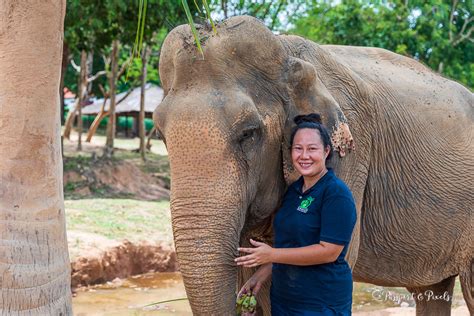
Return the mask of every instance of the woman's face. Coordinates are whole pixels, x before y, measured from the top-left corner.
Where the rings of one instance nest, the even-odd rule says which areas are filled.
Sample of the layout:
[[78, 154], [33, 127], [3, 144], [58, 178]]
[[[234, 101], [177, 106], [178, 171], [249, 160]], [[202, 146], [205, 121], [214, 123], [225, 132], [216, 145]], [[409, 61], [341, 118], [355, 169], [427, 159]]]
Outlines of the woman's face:
[[304, 128], [297, 131], [294, 137], [293, 143], [291, 151], [293, 165], [302, 176], [312, 177], [321, 173], [326, 169], [325, 164], [326, 159], [329, 153], [329, 147], [324, 148], [322, 140], [318, 130], [308, 128]]

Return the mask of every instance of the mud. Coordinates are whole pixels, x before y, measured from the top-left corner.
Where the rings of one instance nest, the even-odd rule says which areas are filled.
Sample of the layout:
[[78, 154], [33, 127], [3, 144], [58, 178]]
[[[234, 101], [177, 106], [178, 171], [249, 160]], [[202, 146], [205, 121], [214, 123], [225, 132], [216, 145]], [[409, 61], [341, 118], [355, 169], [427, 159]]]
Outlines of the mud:
[[135, 275], [152, 272], [176, 272], [178, 268], [175, 251], [169, 246], [165, 244], [154, 245], [144, 241], [137, 243], [133, 243], [129, 241], [125, 241], [120, 244], [102, 251], [75, 258], [71, 265], [72, 288], [102, 283], [113, 280], [117, 278], [125, 278]]

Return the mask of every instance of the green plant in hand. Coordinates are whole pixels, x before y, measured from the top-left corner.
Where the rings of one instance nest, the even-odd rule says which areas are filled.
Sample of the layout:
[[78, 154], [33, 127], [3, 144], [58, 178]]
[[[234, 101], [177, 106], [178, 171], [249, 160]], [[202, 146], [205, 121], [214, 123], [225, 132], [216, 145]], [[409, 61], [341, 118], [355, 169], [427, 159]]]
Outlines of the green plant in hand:
[[255, 297], [250, 290], [248, 293], [246, 289], [244, 289], [239, 295], [237, 298], [236, 303], [236, 309], [237, 315], [244, 316], [252, 316], [256, 315], [256, 310], [257, 302]]

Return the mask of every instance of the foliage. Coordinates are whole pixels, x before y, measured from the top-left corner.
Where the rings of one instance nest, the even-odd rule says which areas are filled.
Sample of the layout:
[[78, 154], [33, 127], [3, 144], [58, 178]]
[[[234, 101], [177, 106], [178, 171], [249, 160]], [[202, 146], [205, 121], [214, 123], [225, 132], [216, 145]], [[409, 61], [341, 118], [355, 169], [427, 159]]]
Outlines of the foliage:
[[300, 35], [322, 44], [333, 44], [382, 47], [398, 53], [412, 57], [426, 64], [434, 70], [461, 82], [466, 86], [474, 87], [474, 38], [472, 33], [474, 30], [473, 1], [457, 1], [449, 2], [438, 0], [428, 1], [363, 1], [319, 2], [308, 4], [306, 14], [292, 17], [293, 28], [288, 32]]
[[277, 0], [273, 1], [259, 0], [212, 0], [210, 4], [211, 10], [217, 16], [224, 18], [239, 15], [248, 15], [253, 16], [261, 20], [272, 30], [276, 31], [285, 29], [287, 25], [288, 19], [290, 14], [294, 14], [305, 9], [307, 0]]
[[132, 54], [132, 57], [139, 57], [143, 44], [143, 39], [145, 23], [146, 18], [147, 0], [140, 0], [139, 8], [138, 21], [137, 29], [136, 34], [135, 41]]
[[[110, 55], [112, 41], [116, 39], [120, 40], [122, 48], [119, 53], [119, 65], [123, 64], [132, 54], [133, 45], [136, 39], [137, 24], [140, 16], [140, 29], [144, 31], [142, 41], [151, 46], [152, 51], [147, 68], [148, 74], [148, 81], [159, 85], [158, 66], [159, 50], [167, 32], [176, 26], [186, 22], [185, 15], [180, 3], [176, 1], [158, 0], [107, 0], [102, 1], [90, 0], [68, 0], [65, 21], [65, 43], [70, 49], [73, 58], [78, 65], [80, 50], [94, 51], [93, 74], [106, 68], [104, 58]], [[117, 85], [118, 89], [117, 93], [125, 91], [137, 85], [141, 74], [141, 62], [140, 58], [134, 58], [128, 72], [128, 81], [125, 77], [119, 78]], [[77, 73], [70, 64], [65, 75], [65, 85], [73, 91], [77, 91]], [[99, 83], [107, 90], [109, 84], [105, 76], [95, 81], [92, 90], [92, 94], [102, 98]], [[147, 7], [140, 13], [140, 1], [144, 1]], [[142, 22], [146, 12], [146, 22]]]
[[[200, 41], [200, 39], [194, 23], [192, 15], [190, 9], [188, 5], [187, 0], [182, 0], [183, 10], [184, 8], [188, 21], [188, 23], [190, 27], [194, 37], [196, 46], [202, 57], [204, 60], [204, 56]], [[197, 7], [198, 9], [199, 11], [199, 7]]]

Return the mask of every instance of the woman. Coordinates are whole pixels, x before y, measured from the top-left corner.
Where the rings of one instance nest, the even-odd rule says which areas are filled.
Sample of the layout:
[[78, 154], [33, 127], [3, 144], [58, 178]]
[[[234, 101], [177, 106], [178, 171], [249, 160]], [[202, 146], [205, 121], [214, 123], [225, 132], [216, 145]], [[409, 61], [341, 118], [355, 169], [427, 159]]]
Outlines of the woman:
[[350, 190], [334, 173], [331, 169], [326, 167], [326, 161], [331, 158], [332, 147], [328, 131], [321, 123], [320, 116], [314, 113], [309, 115], [297, 116], [294, 120], [296, 124], [291, 137], [291, 153], [293, 165], [302, 176], [288, 188], [281, 205], [274, 218], [274, 247], [250, 239], [251, 244], [256, 248], [239, 248], [238, 250], [247, 254], [234, 260], [245, 267], [261, 266], [242, 288], [257, 293], [265, 281], [271, 277], [272, 281], [270, 297], [271, 301], [272, 315], [351, 315], [352, 295], [352, 271], [344, 259], [356, 220], [355, 204]]

